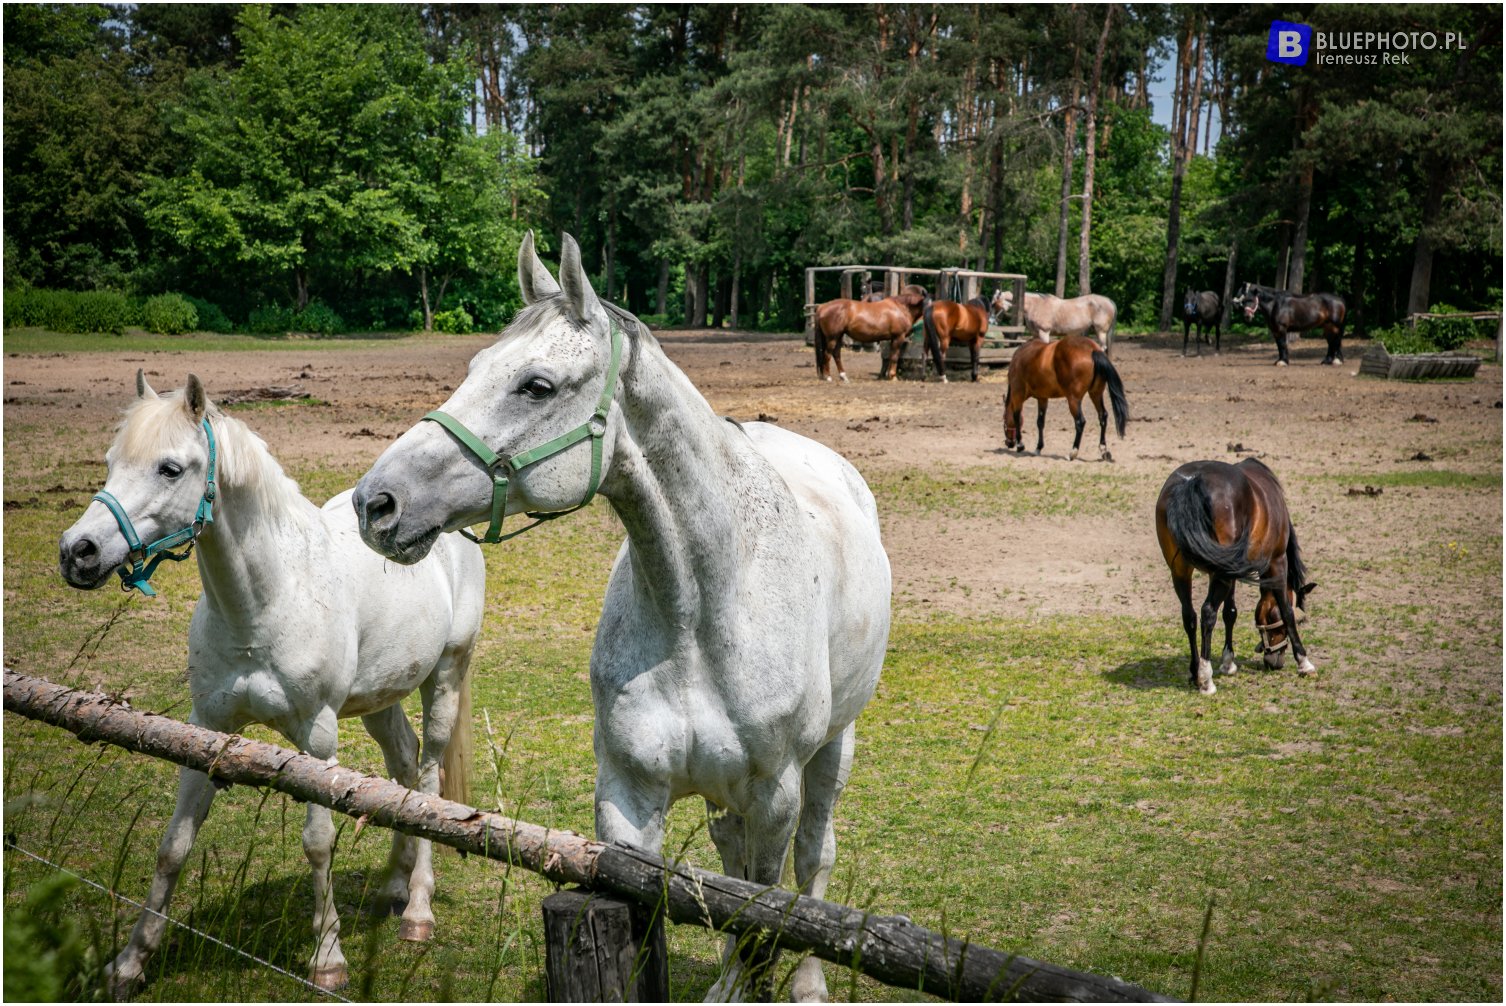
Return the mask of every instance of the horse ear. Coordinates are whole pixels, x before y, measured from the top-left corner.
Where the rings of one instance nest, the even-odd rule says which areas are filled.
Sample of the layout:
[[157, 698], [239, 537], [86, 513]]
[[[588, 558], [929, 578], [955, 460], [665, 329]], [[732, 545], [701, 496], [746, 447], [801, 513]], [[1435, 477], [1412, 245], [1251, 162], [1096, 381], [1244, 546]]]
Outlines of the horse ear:
[[599, 301], [584, 272], [578, 244], [569, 234], [563, 234], [561, 243], [560, 286], [564, 294], [567, 308], [574, 320], [583, 324], [603, 314]]
[[185, 407], [195, 422], [202, 421], [207, 411], [208, 403], [206, 393], [200, 380], [195, 374], [190, 374], [185, 388], [184, 399]]
[[143, 369], [138, 368], [136, 376], [136, 387], [138, 398], [145, 399], [155, 399], [159, 397], [157, 393], [147, 382], [145, 378]]
[[534, 236], [531, 228], [525, 235], [520, 245], [518, 255], [518, 276], [520, 289], [525, 305], [530, 305], [539, 300], [560, 293], [560, 287], [536, 255]]

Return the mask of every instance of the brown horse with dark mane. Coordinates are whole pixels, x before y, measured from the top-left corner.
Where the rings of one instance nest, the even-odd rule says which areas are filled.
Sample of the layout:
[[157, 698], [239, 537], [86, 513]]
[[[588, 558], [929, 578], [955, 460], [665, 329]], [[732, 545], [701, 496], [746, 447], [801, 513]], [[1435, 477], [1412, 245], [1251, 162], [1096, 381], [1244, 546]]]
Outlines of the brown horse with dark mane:
[[[1156, 507], [1157, 536], [1177, 593], [1191, 653], [1189, 671], [1192, 685], [1205, 695], [1215, 694], [1210, 644], [1220, 606], [1223, 610], [1225, 641], [1220, 671], [1231, 674], [1236, 666], [1231, 635], [1237, 616], [1234, 593], [1236, 581], [1258, 583], [1261, 591], [1254, 618], [1262, 640], [1258, 648], [1268, 669], [1281, 669], [1289, 642], [1303, 676], [1315, 670], [1296, 628], [1305, 618], [1305, 598], [1315, 585], [1309, 581], [1282, 489], [1272, 470], [1259, 461], [1249, 457], [1235, 466], [1221, 461], [1197, 461], [1180, 466], [1163, 485]], [[1197, 640], [1198, 621], [1191, 602], [1191, 579], [1194, 568], [1210, 575], [1209, 591], [1201, 609], [1201, 652]]]
[[834, 360], [839, 377], [845, 383], [848, 379], [841, 360], [842, 336], [846, 336], [856, 343], [890, 342], [889, 352], [882, 368], [881, 378], [897, 379], [899, 359], [911, 331], [929, 300], [927, 290], [917, 285], [908, 285], [897, 295], [875, 302], [838, 299], [818, 305], [815, 318], [816, 363], [819, 378], [830, 381], [828, 358]]
[[1006, 449], [1025, 451], [1021, 423], [1023, 405], [1028, 398], [1035, 398], [1038, 404], [1037, 425], [1038, 432], [1037, 455], [1043, 450], [1045, 416], [1048, 398], [1066, 397], [1074, 422], [1075, 434], [1070, 460], [1077, 457], [1085, 423], [1080, 406], [1084, 394], [1091, 396], [1100, 421], [1100, 455], [1103, 460], [1113, 460], [1106, 444], [1107, 414], [1103, 398], [1106, 389], [1109, 394], [1118, 434], [1122, 439], [1129, 412], [1120, 376], [1096, 341], [1082, 336], [1070, 335], [1052, 342], [1033, 339], [1015, 351], [1009, 363], [1009, 387], [1005, 398], [1004, 419]]
[[924, 309], [925, 340], [942, 381], [946, 383], [945, 359], [951, 344], [955, 342], [969, 347], [971, 359], [971, 380], [975, 382], [979, 379], [980, 352], [989, 325], [989, 306], [980, 296], [965, 303], [943, 300], [934, 301]]

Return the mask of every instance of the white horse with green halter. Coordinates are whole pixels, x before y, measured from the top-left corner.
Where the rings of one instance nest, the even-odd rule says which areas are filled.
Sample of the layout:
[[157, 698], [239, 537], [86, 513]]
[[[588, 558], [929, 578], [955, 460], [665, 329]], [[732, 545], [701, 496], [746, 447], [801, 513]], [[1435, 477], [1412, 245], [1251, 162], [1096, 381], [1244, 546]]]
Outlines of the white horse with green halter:
[[[185, 390], [158, 396], [137, 372], [137, 395], [107, 456], [107, 486], [60, 541], [60, 571], [72, 586], [92, 590], [119, 573], [124, 588], [154, 593], [147, 581], [161, 557], [185, 558], [195, 544], [203, 592], [191, 618], [188, 677], [194, 724], [230, 733], [254, 722], [276, 728], [303, 752], [334, 761], [339, 718], [359, 716], [382, 749], [388, 773], [405, 785], [427, 792], [465, 799], [470, 740], [468, 663], [479, 631], [486, 578], [479, 548], [453, 534], [441, 537], [425, 561], [406, 567], [384, 562], [362, 544], [346, 491], [319, 508], [304, 498], [253, 431], [210, 405], [200, 381], [190, 374]], [[110, 970], [116, 994], [130, 992], [161, 940], [171, 894], [216, 791], [205, 773], [182, 769], [175, 811], [161, 844], [145, 910]], [[316, 948], [310, 978], [323, 989], [339, 988], [348, 980], [330, 874], [335, 832], [329, 809], [309, 804], [302, 842], [313, 870]], [[402, 911], [400, 938], [425, 941], [433, 934], [431, 843], [395, 832], [382, 901]], [[422, 751], [400, 701], [420, 688], [424, 711]]]
[[[595, 716], [597, 838], [659, 851], [670, 804], [692, 794], [707, 800], [711, 834], [728, 875], [777, 886], [792, 837], [798, 889], [819, 898], [827, 887], [836, 851], [832, 812], [850, 771], [856, 718], [878, 685], [890, 620], [890, 574], [872, 495], [857, 470], [828, 448], [774, 425], [721, 420], [635, 317], [598, 299], [584, 275], [576, 242], [565, 235], [558, 283], [538, 261], [530, 234], [519, 249], [519, 277], [526, 306], [494, 344], [474, 357], [467, 376], [442, 408], [396, 440], [357, 485], [354, 500], [367, 544], [399, 562], [420, 561], [440, 534], [490, 520], [489, 538], [498, 538], [503, 514], [550, 514], [578, 507], [598, 491], [621, 517], [628, 535], [610, 577], [590, 665]], [[765, 948], [737, 948], [731, 940], [713, 999], [766, 991], [772, 957]], [[826, 987], [819, 960], [808, 958], [798, 968], [791, 991], [798, 1001], [824, 998]]]

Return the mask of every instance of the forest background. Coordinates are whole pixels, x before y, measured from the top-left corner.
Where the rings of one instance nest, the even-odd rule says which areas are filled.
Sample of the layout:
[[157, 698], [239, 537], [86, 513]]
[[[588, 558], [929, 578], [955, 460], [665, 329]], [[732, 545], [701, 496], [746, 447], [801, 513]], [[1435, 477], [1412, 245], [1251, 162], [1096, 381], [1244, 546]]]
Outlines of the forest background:
[[[4, 265], [6, 325], [265, 331], [498, 330], [519, 304], [512, 264], [518, 239], [530, 227], [551, 248], [562, 230], [576, 235], [599, 290], [658, 323], [799, 329], [806, 266], [845, 262], [1025, 272], [1037, 291], [1113, 297], [1124, 328], [1168, 329], [1186, 287], [1224, 291], [1243, 281], [1344, 295], [1359, 331], [1435, 306], [1498, 310], [1502, 298], [1501, 9], [1498, 5], [911, 4], [846, 5], [7, 5], [4, 9]], [[1265, 55], [1272, 20], [1298, 21], [1338, 39], [1351, 32], [1406, 33], [1405, 63], [1279, 65]], [[1173, 107], [1152, 114], [1156, 80]]]

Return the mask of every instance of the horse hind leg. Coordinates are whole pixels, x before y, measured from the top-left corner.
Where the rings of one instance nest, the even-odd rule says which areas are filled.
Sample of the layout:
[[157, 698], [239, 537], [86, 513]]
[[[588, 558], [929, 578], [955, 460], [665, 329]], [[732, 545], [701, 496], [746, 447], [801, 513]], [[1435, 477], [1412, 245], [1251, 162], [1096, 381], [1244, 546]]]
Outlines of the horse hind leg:
[[1106, 441], [1106, 434], [1108, 419], [1108, 414], [1103, 397], [1103, 386], [1098, 386], [1090, 389], [1090, 395], [1100, 423], [1100, 439], [1099, 443], [1100, 455], [1100, 460], [1112, 462], [1113, 458]]
[[1190, 655], [1188, 672], [1192, 687], [1200, 689], [1197, 637], [1197, 615], [1193, 607], [1191, 589], [1191, 572], [1190, 568], [1174, 569], [1172, 575], [1174, 590], [1179, 600], [1184, 631], [1187, 637]]
[[1067, 404], [1073, 420], [1075, 433], [1073, 444], [1069, 456], [1069, 460], [1076, 460], [1079, 453], [1082, 436], [1085, 426], [1085, 420], [1082, 414], [1080, 398], [1075, 399], [1068, 397]]
[[1227, 674], [1232, 674], [1236, 671], [1237, 665], [1233, 645], [1233, 633], [1237, 618], [1236, 592], [1235, 587], [1232, 583], [1224, 603], [1222, 615], [1225, 632], [1225, 638], [1220, 667], [1220, 673]]
[[1037, 399], [1038, 409], [1037, 419], [1038, 441], [1036, 451], [1037, 457], [1043, 452], [1044, 436], [1044, 430], [1048, 400], [1044, 398]]
[[845, 333], [840, 333], [830, 341], [830, 353], [836, 369], [839, 380], [843, 383], [848, 383], [848, 378], [842, 360], [841, 352]]
[[1212, 680], [1211, 645], [1219, 608], [1223, 606], [1227, 595], [1234, 587], [1233, 581], [1216, 577], [1211, 577], [1209, 591], [1201, 610], [1201, 643], [1196, 672], [1196, 684], [1201, 693], [1207, 695], [1215, 694], [1217, 689]]

